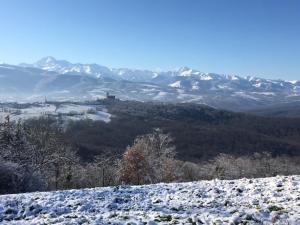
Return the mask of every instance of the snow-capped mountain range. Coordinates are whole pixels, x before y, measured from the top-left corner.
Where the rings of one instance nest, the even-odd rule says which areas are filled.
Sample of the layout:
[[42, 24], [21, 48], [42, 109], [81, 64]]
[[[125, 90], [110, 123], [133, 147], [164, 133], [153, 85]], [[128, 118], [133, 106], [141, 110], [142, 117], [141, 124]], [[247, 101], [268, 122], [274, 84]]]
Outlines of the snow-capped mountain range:
[[228, 109], [239, 110], [250, 109], [255, 107], [279, 103], [298, 101], [300, 100], [300, 81], [294, 81], [274, 80], [255, 77], [253, 76], [243, 77], [235, 75], [226, 75], [211, 73], [205, 73], [186, 67], [170, 71], [160, 71], [140, 70], [123, 68], [117, 69], [110, 68], [96, 64], [71, 63], [65, 60], [57, 60], [52, 57], [46, 57], [32, 64], [21, 64], [17, 66], [2, 64], [0, 66], [0, 93], [3, 100], [11, 100], [16, 99], [29, 100], [34, 100], [42, 96], [46, 96], [57, 100], [79, 100], [100, 98], [104, 96], [106, 91], [111, 92], [121, 99], [125, 99], [145, 101], [192, 102], [210, 105], [216, 107]]

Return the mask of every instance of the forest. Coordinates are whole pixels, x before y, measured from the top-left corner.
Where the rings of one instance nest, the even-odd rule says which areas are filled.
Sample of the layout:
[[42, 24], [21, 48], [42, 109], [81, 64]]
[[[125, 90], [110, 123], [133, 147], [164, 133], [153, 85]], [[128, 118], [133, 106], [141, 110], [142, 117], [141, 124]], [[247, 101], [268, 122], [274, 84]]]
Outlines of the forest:
[[113, 116], [112, 121], [108, 123], [85, 120], [69, 122], [68, 126], [62, 126], [59, 121], [46, 117], [16, 122], [9, 121], [9, 117], [0, 124], [0, 194], [80, 188], [118, 185], [127, 184], [149, 184], [163, 182], [175, 182], [193, 181], [207, 179], [233, 179], [245, 177], [251, 178], [284, 175], [299, 174], [300, 170], [299, 142], [300, 138], [300, 120], [295, 118], [267, 118], [219, 110], [204, 106], [191, 104], [173, 104], [108, 101], [102, 101]]

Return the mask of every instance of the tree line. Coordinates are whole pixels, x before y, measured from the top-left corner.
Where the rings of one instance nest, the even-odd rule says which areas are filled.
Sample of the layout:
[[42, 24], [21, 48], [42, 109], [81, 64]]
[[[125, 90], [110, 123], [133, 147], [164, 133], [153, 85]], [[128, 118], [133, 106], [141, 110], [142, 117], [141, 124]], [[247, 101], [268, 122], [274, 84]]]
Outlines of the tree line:
[[254, 116], [246, 114], [229, 112], [194, 104], [179, 104], [147, 103], [127, 101], [111, 101], [106, 103], [104, 102], [99, 103], [107, 108], [108, 112], [113, 115], [110, 122], [106, 123], [99, 121], [88, 121], [84, 120], [71, 122], [66, 129], [66, 134], [71, 141], [77, 144], [79, 153], [83, 157], [88, 160], [95, 155], [105, 152], [110, 152], [114, 154], [119, 154], [123, 153], [127, 146], [131, 144], [138, 135], [151, 133], [153, 129], [158, 127], [171, 134], [174, 139], [178, 159], [196, 162], [209, 160], [217, 157], [220, 152], [233, 155], [250, 155], [256, 152], [270, 152], [273, 156], [286, 154], [292, 156], [300, 156], [300, 118], [269, 118]]
[[46, 120], [42, 123], [38, 120], [29, 123], [11, 122], [8, 118], [0, 124], [0, 194], [80, 188], [108, 186], [127, 184], [138, 185], [165, 182], [175, 182], [194, 181], [206, 179], [235, 179], [245, 177], [253, 178], [280, 175], [300, 174], [300, 157], [280, 156], [274, 157], [268, 153], [255, 153], [251, 155], [237, 156], [222, 154], [208, 161], [197, 163], [180, 160], [176, 157], [176, 149], [173, 139], [170, 134], [164, 132], [160, 129], [155, 129], [150, 133], [136, 137], [133, 143], [121, 154], [99, 154], [89, 161], [83, 160], [78, 153], [77, 148], [65, 138], [64, 131], [58, 124]]

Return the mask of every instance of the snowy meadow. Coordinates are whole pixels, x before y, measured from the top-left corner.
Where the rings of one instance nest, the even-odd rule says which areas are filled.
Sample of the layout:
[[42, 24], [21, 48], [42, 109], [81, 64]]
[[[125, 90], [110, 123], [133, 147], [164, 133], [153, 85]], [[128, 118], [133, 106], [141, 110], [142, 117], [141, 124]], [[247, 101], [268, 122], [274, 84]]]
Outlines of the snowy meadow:
[[183, 183], [158, 184], [142, 186], [122, 186], [88, 189], [50, 192], [42, 192], [22, 194], [6, 195], [0, 196], [0, 224], [104, 224], [152, 224], [228, 224], [288, 224], [293, 225], [300, 224], [300, 176], [278, 176], [269, 178], [229, 180], [218, 180]]

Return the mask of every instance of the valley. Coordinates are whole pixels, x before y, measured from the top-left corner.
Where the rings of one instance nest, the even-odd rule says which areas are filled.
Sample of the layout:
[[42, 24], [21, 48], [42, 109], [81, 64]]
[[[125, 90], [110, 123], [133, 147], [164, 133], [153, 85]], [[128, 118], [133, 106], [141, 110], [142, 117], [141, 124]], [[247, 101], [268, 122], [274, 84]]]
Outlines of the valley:
[[137, 136], [149, 133], [154, 129], [159, 128], [165, 132], [171, 134], [177, 153], [177, 158], [196, 162], [209, 160], [222, 153], [234, 155], [250, 155], [257, 153], [269, 152], [275, 155], [283, 155], [296, 156], [300, 155], [300, 118], [262, 117], [245, 113], [237, 113], [224, 110], [220, 110], [204, 105], [189, 103], [162, 103], [100, 99], [95, 101], [71, 102], [58, 102], [50, 101], [46, 103], [1, 103], [0, 108], [0, 114], [3, 122], [8, 114], [11, 120], [16, 122], [21, 121], [28, 125], [36, 123], [46, 126], [61, 126], [64, 131], [64, 138], [73, 144], [78, 149], [79, 153], [85, 160], [89, 160], [98, 155], [104, 154], [121, 155]]
[[258, 0], [223, 0], [155, 0], [149, 1], [77, 0], [2, 0], [1, 4], [0, 23], [1, 30], [0, 41], [0, 225], [252, 225], [300, 225], [300, 0]]

